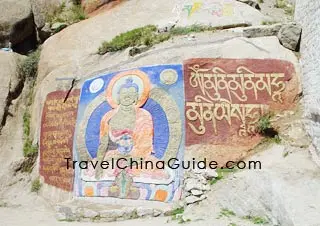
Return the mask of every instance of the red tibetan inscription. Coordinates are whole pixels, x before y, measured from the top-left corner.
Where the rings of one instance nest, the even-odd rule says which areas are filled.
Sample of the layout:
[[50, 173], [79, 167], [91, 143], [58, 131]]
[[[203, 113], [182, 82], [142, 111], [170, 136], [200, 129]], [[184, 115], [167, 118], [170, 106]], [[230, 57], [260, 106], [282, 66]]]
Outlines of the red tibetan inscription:
[[44, 182], [48, 184], [62, 189], [68, 191], [72, 191], [73, 187], [73, 177], [74, 173], [72, 169], [67, 169], [65, 158], [72, 158], [73, 136], [76, 122], [78, 103], [80, 92], [79, 90], [73, 90], [65, 101], [64, 101], [69, 92], [63, 91], [56, 91], [48, 94], [45, 102], [42, 115], [40, 145], [40, 173], [44, 178]]
[[295, 93], [297, 93], [297, 84], [294, 67], [292, 64], [286, 61], [270, 59], [191, 59], [184, 62], [184, 74], [186, 106], [185, 112], [186, 116], [186, 145], [189, 146], [195, 144], [234, 145], [246, 145], [249, 136], [257, 140], [256, 125], [261, 116], [269, 111], [289, 109], [294, 106]]

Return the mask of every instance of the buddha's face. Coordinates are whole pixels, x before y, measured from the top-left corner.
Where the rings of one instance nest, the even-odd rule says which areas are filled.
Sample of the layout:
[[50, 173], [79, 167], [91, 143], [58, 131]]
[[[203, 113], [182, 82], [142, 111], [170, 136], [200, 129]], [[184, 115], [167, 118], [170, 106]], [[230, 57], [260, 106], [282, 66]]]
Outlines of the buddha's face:
[[124, 106], [128, 106], [135, 105], [138, 99], [138, 94], [137, 90], [133, 87], [130, 87], [126, 88], [121, 88], [120, 92], [119, 93], [119, 104]]

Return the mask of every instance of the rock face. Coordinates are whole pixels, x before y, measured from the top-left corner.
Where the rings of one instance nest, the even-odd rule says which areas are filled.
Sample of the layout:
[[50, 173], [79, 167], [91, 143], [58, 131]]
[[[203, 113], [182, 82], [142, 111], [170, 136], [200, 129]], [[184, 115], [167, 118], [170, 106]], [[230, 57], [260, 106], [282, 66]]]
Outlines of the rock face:
[[[275, 225], [297, 226], [302, 225], [318, 225], [319, 220], [320, 202], [320, 185], [319, 172], [316, 165], [311, 161], [307, 149], [293, 149], [295, 148], [275, 145], [248, 160], [258, 160], [262, 162], [262, 170], [246, 170], [228, 176], [212, 186], [212, 191], [208, 193], [208, 199], [200, 203], [197, 209], [193, 207], [187, 208], [185, 212], [185, 217], [194, 220], [216, 218], [212, 213], [219, 213], [221, 209], [227, 209], [234, 212], [238, 218], [246, 216], [256, 216], [267, 219], [270, 224]], [[284, 159], [283, 155], [287, 148], [292, 152]], [[304, 183], [307, 179], [308, 183]], [[208, 212], [209, 208], [212, 211]]]
[[124, 0], [82, 0], [81, 3], [82, 7], [83, 7], [85, 12], [87, 13], [91, 13], [93, 12], [102, 6], [109, 3], [116, 4], [117, 4]]
[[245, 37], [252, 38], [256, 37], [273, 36], [277, 36], [282, 26], [281, 24], [273, 24], [275, 25], [267, 26], [262, 26], [264, 25], [250, 27], [246, 28], [243, 29], [243, 34]]
[[[87, 76], [107, 74], [113, 72], [130, 68], [135, 68], [142, 65], [163, 64], [168, 64], [173, 63], [178, 64], [192, 57], [207, 58], [223, 58], [227, 61], [231, 58], [243, 63], [243, 59], [250, 58], [260, 58], [261, 62], [266, 58], [270, 58], [289, 61], [291, 66], [287, 68], [294, 69], [298, 74], [297, 60], [294, 54], [280, 45], [277, 37], [270, 37], [249, 39], [241, 37], [236, 37], [237, 34], [221, 32], [214, 35], [210, 33], [194, 34], [194, 40], [191, 41], [182, 36], [168, 42], [160, 44], [148, 51], [130, 58], [128, 50], [113, 54], [108, 54], [102, 57], [95, 55], [86, 57], [83, 61], [78, 60], [81, 67], [77, 73], [82, 81], [86, 80], [91, 84], [87, 79]], [[231, 160], [237, 160], [247, 156], [248, 147], [239, 148], [239, 143], [235, 142], [228, 146], [224, 145], [210, 144], [203, 144], [200, 138], [199, 144], [194, 144], [187, 147], [185, 151], [185, 159], [189, 160], [193, 158], [202, 159], [205, 157], [211, 160], [216, 160], [222, 163]], [[39, 84], [35, 100], [33, 117], [40, 114], [40, 109], [42, 105], [43, 98], [49, 92], [54, 91], [57, 77], [61, 77], [61, 72], [67, 76], [72, 76], [76, 65], [63, 65], [51, 71], [42, 81], [39, 77]], [[293, 94], [297, 92], [298, 76], [289, 73], [292, 78], [287, 87]], [[48, 46], [55, 37], [53, 35], [44, 46], [45, 50], [42, 60], [48, 59], [48, 48], [55, 48], [52, 46]], [[284, 95], [286, 101], [281, 105], [282, 107], [293, 105], [294, 96]], [[207, 190], [207, 187], [200, 188], [191, 186], [190, 191], [195, 190]], [[87, 188], [87, 196], [91, 196], [96, 193]], [[46, 67], [43, 60], [40, 66], [42, 69]], [[250, 141], [256, 145], [256, 140], [251, 138]], [[280, 73], [281, 71], [276, 70], [269, 73]], [[279, 105], [279, 103], [273, 104], [271, 100], [270, 104], [274, 106]], [[218, 142], [223, 142], [223, 138], [219, 138]], [[64, 31], [56, 35], [64, 34]], [[236, 127], [237, 131], [241, 127]], [[257, 71], [255, 68], [250, 70]], [[211, 138], [206, 140], [213, 141]], [[209, 178], [214, 175], [208, 175]], [[290, 80], [289, 76], [286, 81]], [[196, 44], [197, 48], [193, 48]], [[257, 102], [252, 103], [257, 105]], [[74, 88], [81, 88], [79, 86]]]
[[31, 49], [33, 49], [36, 43], [36, 36], [31, 8], [30, 2], [27, 0], [16, 1], [12, 0], [1, 0], [0, 21], [0, 47], [8, 47], [9, 42], [11, 42], [13, 47], [14, 51], [21, 52], [25, 52]]
[[67, 1], [59, 0], [30, 0], [31, 6], [32, 6], [32, 10], [34, 17], [34, 21], [37, 28], [40, 29], [45, 26], [46, 19], [46, 15], [52, 10], [56, 7], [58, 7], [62, 2], [66, 2]]
[[319, 77], [320, 69], [319, 61], [320, 57], [319, 45], [320, 29], [319, 16], [320, 18], [320, 1], [315, 1], [308, 0], [304, 1], [297, 1], [296, 8], [296, 19], [303, 27], [301, 47], [301, 62], [303, 74], [302, 78], [302, 82], [304, 89], [304, 97], [305, 115], [307, 119], [307, 125], [308, 131], [313, 140], [313, 144], [316, 148], [315, 154], [314, 152], [315, 160], [320, 164], [320, 123], [319, 119], [320, 115], [319, 107], [320, 95], [319, 91], [320, 81]]
[[[110, 40], [117, 35], [132, 29], [150, 24], [167, 24], [171, 22], [177, 23], [176, 26], [191, 25], [195, 23], [201, 23], [205, 25], [218, 26], [234, 25], [236, 23], [245, 23], [260, 24], [265, 17], [260, 12], [245, 4], [234, 1], [232, 6], [231, 15], [227, 14], [214, 14], [209, 17], [205, 9], [205, 5], [189, 17], [186, 7], [191, 7], [186, 2], [186, 5], [180, 4], [172, 4], [172, 0], [160, 0], [150, 5], [147, 0], [137, 2], [133, 1], [127, 1], [112, 10], [96, 16], [69, 27], [52, 38], [44, 44], [43, 53], [39, 70], [39, 79], [41, 80], [51, 71], [61, 65], [65, 65], [74, 62], [78, 62], [86, 57], [95, 53], [103, 41]], [[219, 0], [219, 10], [222, 10], [224, 0]], [[53, 55], [53, 47], [59, 49], [59, 54]], [[73, 40], [71, 44], [62, 40]], [[88, 34], [85, 36], [78, 34]], [[110, 29], [111, 25], [114, 29]]]
[[256, 2], [258, 1], [252, 0], [237, 0], [237, 1], [247, 4], [256, 9], [259, 10], [261, 9], [258, 3]]
[[243, 25], [241, 26], [256, 25], [260, 25], [262, 21], [268, 19], [268, 17], [264, 16], [257, 10], [244, 3], [236, 1], [221, 0], [217, 1], [206, 0], [197, 2], [192, 0], [188, 0], [176, 5], [175, 13], [176, 12], [178, 16], [176, 18], [178, 21], [177, 26], [189, 26], [193, 24], [199, 24], [215, 26], [220, 27], [229, 27]]
[[0, 66], [2, 71], [0, 79], [0, 91], [1, 95], [0, 102], [0, 120], [6, 120], [3, 118], [6, 118], [8, 113], [9, 102], [13, 99], [14, 99], [15, 93], [20, 87], [21, 86], [17, 71], [17, 64], [22, 57], [17, 54], [13, 53], [0, 51]]
[[299, 49], [299, 44], [301, 36], [302, 28], [301, 26], [293, 23], [289, 24], [287, 24], [282, 26], [278, 34], [278, 38], [279, 38], [281, 44], [287, 48], [294, 51], [298, 51]]
[[[12, 53], [0, 51], [0, 69], [1, 67], [0, 88], [1, 95], [0, 102], [0, 119], [2, 123], [0, 129], [1, 133], [0, 138], [0, 169], [1, 167], [0, 176], [0, 197], [4, 195], [9, 199], [17, 194], [17, 191], [11, 187], [5, 187], [10, 183], [15, 183], [20, 179], [19, 176], [14, 177], [15, 171], [22, 167], [23, 161], [23, 121], [24, 105], [26, 101], [24, 98], [28, 89], [24, 89], [22, 81], [17, 75], [17, 62], [24, 59], [24, 57], [15, 53]], [[24, 185], [21, 189], [20, 193], [26, 190]]]

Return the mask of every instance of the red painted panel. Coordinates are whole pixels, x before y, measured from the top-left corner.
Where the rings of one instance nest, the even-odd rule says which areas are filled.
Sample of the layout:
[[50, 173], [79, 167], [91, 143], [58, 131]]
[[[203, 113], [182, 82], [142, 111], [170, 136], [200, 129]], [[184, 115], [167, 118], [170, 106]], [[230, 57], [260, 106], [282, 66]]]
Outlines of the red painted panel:
[[74, 173], [72, 169], [67, 169], [66, 161], [65, 158], [72, 158], [73, 139], [77, 114], [78, 102], [80, 91], [78, 90], [74, 90], [70, 94], [65, 102], [64, 101], [67, 95], [67, 91], [56, 91], [48, 94], [43, 109], [41, 125], [40, 146], [40, 173], [44, 178], [44, 182], [48, 184], [62, 189], [68, 191], [72, 191], [73, 187], [73, 177]]
[[248, 137], [252, 138], [254, 142], [259, 142], [259, 136], [256, 132], [256, 123], [262, 115], [270, 111], [288, 109], [293, 108], [295, 98], [298, 93], [298, 83], [295, 73], [294, 66], [290, 62], [272, 59], [191, 59], [184, 62], [184, 72], [186, 111], [186, 146], [197, 144], [230, 145], [245, 145], [249, 143]]

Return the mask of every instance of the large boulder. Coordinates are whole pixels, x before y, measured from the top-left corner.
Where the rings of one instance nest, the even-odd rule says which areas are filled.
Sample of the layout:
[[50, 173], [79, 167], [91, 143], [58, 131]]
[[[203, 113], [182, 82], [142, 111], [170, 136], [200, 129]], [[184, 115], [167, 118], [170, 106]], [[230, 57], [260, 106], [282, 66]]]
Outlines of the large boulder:
[[[319, 169], [311, 160], [307, 149], [301, 149], [279, 145], [275, 145], [261, 153], [257, 154], [247, 161], [260, 161], [262, 166], [260, 170], [247, 169], [227, 176], [217, 183], [212, 186], [212, 190], [208, 195], [208, 199], [204, 201], [196, 208], [192, 205], [185, 210], [185, 218], [193, 220], [206, 219], [204, 220], [214, 219], [217, 217], [214, 213], [220, 213], [222, 208], [233, 212], [239, 218], [250, 216], [255, 217], [263, 218], [268, 221], [270, 225], [298, 226], [302, 225], [315, 226], [319, 224], [320, 212], [320, 195], [319, 191], [320, 187]], [[288, 156], [283, 154], [289, 152]]]
[[189, 26], [193, 24], [197, 24], [210, 25], [216, 27], [234, 27], [239, 26], [260, 25], [264, 20], [268, 20], [269, 18], [262, 15], [259, 11], [248, 5], [237, 1], [229, 0], [224, 0], [216, 1], [206, 0], [197, 2], [191, 0], [187, 0], [182, 4], [176, 5], [175, 11], [178, 16], [178, 21], [177, 26]]
[[289, 23], [291, 24], [286, 24], [282, 26], [278, 34], [278, 37], [282, 45], [289, 49], [294, 51], [298, 51], [299, 49], [300, 40], [301, 36], [302, 28], [300, 25], [293, 23]]
[[[14, 191], [9, 189], [5, 191], [3, 190], [8, 184], [12, 184], [19, 179], [12, 176], [13, 172], [18, 169], [20, 164], [23, 160], [23, 114], [24, 112], [26, 99], [20, 98], [22, 96], [26, 97], [26, 89], [22, 90], [23, 86], [23, 79], [18, 76], [17, 70], [19, 61], [24, 59], [24, 57], [15, 53], [5, 52], [0, 50], [0, 66], [1, 70], [0, 83], [0, 121], [1, 119], [0, 135], [0, 197], [3, 193], [7, 196], [9, 191], [10, 193]], [[24, 95], [20, 94], [24, 91]]]
[[[171, 64], [182, 64], [184, 60], [192, 58], [201, 58], [266, 59], [270, 58], [288, 61], [296, 66], [295, 70], [298, 74], [298, 61], [293, 53], [280, 45], [277, 37], [269, 37], [248, 39], [235, 32], [208, 32], [193, 34], [189, 37], [179, 36], [155, 46], [147, 51], [132, 57], [129, 53], [129, 49], [113, 53], [108, 53], [102, 56], [96, 53], [103, 41], [109, 41], [117, 35], [132, 29], [150, 24], [165, 24], [173, 21], [178, 26], [183, 26], [187, 20], [182, 14], [178, 15], [170, 0], [161, 0], [149, 5], [149, 0], [141, 0], [139, 1], [126, 1], [111, 10], [72, 25], [51, 37], [43, 45], [39, 65], [37, 85], [32, 112], [32, 125], [31, 132], [35, 137], [39, 137], [39, 128], [42, 108], [47, 94], [56, 90], [59, 83], [59, 78], [77, 78], [77, 83], [70, 82], [69, 86], [76, 89], [81, 88], [81, 84], [89, 77], [105, 73], [148, 65]], [[215, 20], [214, 14], [204, 25], [225, 26], [234, 26], [233, 18], [238, 18], [238, 22], [258, 23], [264, 18], [260, 12], [243, 3], [235, 2], [235, 4], [241, 4], [240, 8], [234, 7], [235, 14], [230, 16], [225, 15], [226, 21], [221, 17], [218, 24]], [[222, 149], [199, 148], [195, 147], [186, 150], [186, 158], [194, 157], [198, 158], [210, 154], [210, 158], [214, 158], [217, 153], [221, 161], [235, 159], [247, 154], [248, 148], [240, 149], [236, 147], [230, 147]], [[191, 25], [198, 22], [190, 20], [186, 25]], [[294, 75], [294, 83], [298, 83], [298, 79]], [[252, 17], [253, 12], [258, 17]], [[242, 14], [241, 18], [236, 16]], [[223, 155], [222, 151], [228, 153]], [[241, 13], [236, 10], [241, 9]]]
[[82, 59], [95, 54], [102, 42], [110, 40], [119, 34], [135, 28], [151, 24], [160, 25], [174, 23], [178, 26], [182, 26], [191, 25], [197, 23], [219, 27], [224, 26], [231, 27], [237, 24], [249, 23], [254, 24], [260, 24], [265, 17], [260, 12], [245, 4], [234, 1], [227, 1], [232, 3], [224, 12], [222, 7], [226, 4], [224, 0], [217, 1], [220, 7], [219, 14], [215, 14], [209, 17], [206, 13], [205, 7], [212, 7], [204, 4], [202, 7], [188, 18], [188, 12], [187, 8], [191, 5], [173, 5], [171, 0], [160, 0], [149, 4], [149, 0], [143, 0], [139, 1], [126, 1], [111, 10], [107, 11], [89, 19], [70, 26], [49, 39], [44, 43], [39, 71], [39, 80], [41, 80], [53, 70], [58, 68], [63, 65], [77, 66]]
[[34, 21], [37, 28], [40, 29], [44, 27], [45, 25], [47, 15], [55, 9], [53, 8], [56, 8], [60, 6], [63, 2], [67, 2], [63, 0], [30, 0], [34, 17]]
[[[52, 64], [48, 57], [55, 58], [62, 62], [61, 58], [45, 51], [55, 47], [48, 46], [50, 39], [45, 44], [40, 63], [41, 74], [38, 78], [39, 83], [33, 109], [33, 131], [38, 134], [38, 129], [40, 114], [46, 95], [50, 92], [55, 91], [58, 82], [57, 78], [68, 77], [76, 77], [80, 80], [75, 88], [80, 88], [83, 81], [88, 77], [105, 73], [148, 65], [159, 64], [180, 64], [185, 60], [192, 58], [204, 58], [259, 59], [276, 59], [288, 61], [294, 66], [295, 73], [294, 73], [288, 90], [292, 90], [290, 100], [298, 93], [297, 87], [299, 83], [299, 70], [298, 61], [296, 57], [292, 52], [280, 45], [278, 38], [274, 36], [259, 38], [253, 38], [249, 39], [241, 37], [237, 37], [234, 33], [221, 32], [214, 35], [211, 33], [200, 33], [194, 35], [194, 39], [190, 40], [183, 36], [177, 37], [168, 42], [162, 43], [150, 50], [134, 57], [129, 57], [129, 51], [123, 51], [103, 56], [95, 54], [78, 59], [75, 54], [74, 63], [62, 63], [58, 68], [48, 68], [48, 64]], [[224, 162], [231, 160], [236, 160], [247, 155], [248, 147], [240, 147], [230, 143], [230, 146], [217, 146], [214, 148], [209, 145], [193, 145], [186, 149], [185, 156], [188, 159], [193, 157], [201, 159], [205, 156], [209, 159], [215, 159]], [[257, 139], [251, 139], [246, 143], [252, 147], [256, 145]], [[289, 101], [284, 104], [294, 104]], [[44, 54], [50, 54], [45, 57]]]
[[16, 92], [20, 88], [21, 84], [20, 85], [21, 81], [22, 78], [20, 78], [17, 71], [19, 62], [22, 58], [23, 57], [15, 53], [0, 51], [0, 66], [1, 70], [0, 83], [0, 119], [1, 121], [5, 121], [5, 117], [7, 117], [8, 112], [8, 108], [11, 100], [15, 99]]
[[123, 1], [124, 0], [81, 0], [81, 4], [85, 12], [89, 14], [95, 11], [104, 5], [109, 4], [110, 2], [110, 7], [119, 3]]
[[33, 48], [36, 42], [36, 37], [31, 7], [30, 2], [27, 0], [16, 1], [12, 0], [0, 0], [1, 7], [0, 12], [0, 47], [8, 47], [10, 41], [11, 42], [14, 50], [20, 52], [25, 52]]

